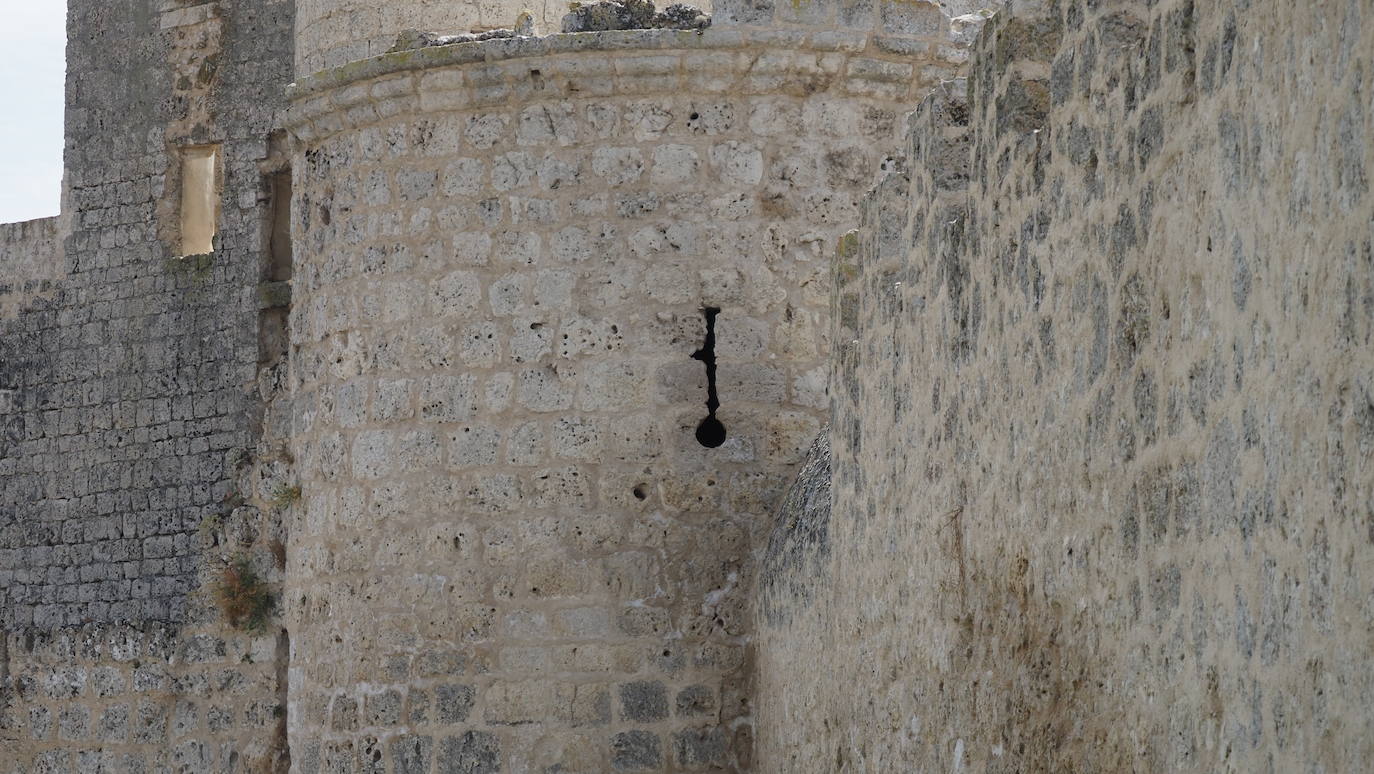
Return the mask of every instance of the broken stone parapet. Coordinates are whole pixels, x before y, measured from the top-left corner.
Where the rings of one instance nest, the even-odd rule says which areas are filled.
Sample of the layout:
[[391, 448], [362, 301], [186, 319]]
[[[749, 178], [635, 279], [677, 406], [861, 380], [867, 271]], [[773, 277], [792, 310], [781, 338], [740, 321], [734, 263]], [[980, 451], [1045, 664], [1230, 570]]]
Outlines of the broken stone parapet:
[[444, 35], [416, 30], [406, 30], [399, 34], [395, 44], [387, 53], [392, 53], [423, 48], [498, 39], [516, 38], [516, 33], [513, 29], [503, 28], [476, 33]]
[[658, 28], [703, 30], [711, 24], [710, 16], [693, 6], [680, 3], [670, 5], [662, 11], [657, 11], [653, 3], [646, 0], [604, 0], [592, 4], [570, 3], [571, 12], [562, 19], [562, 31], [566, 33]]

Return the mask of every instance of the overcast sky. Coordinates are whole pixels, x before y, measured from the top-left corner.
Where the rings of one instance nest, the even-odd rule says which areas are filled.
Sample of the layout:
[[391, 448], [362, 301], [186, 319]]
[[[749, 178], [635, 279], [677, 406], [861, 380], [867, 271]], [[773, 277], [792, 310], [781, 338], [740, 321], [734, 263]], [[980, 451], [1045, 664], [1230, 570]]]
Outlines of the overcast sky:
[[66, 0], [0, 0], [0, 224], [58, 214], [62, 170]]

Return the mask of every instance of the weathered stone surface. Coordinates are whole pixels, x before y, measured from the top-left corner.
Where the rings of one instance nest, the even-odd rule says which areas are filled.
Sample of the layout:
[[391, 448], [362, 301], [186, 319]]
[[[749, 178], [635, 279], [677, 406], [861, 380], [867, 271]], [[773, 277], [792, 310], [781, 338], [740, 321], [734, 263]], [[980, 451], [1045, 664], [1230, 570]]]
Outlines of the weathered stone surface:
[[[240, 4], [226, 17], [213, 2], [187, 9], [151, 3], [70, 2], [64, 212], [58, 219], [0, 227], [0, 378], [0, 740], [0, 771], [227, 769], [232, 765], [273, 767], [284, 752], [284, 684], [278, 679], [276, 630], [250, 634], [229, 630], [211, 609], [208, 588], [226, 559], [244, 551], [270, 575], [277, 518], [264, 507], [277, 478], [247, 481], [268, 468], [253, 460], [270, 373], [259, 383], [260, 336], [273, 316], [260, 294], [271, 199], [263, 176], [273, 168], [268, 138], [277, 127], [290, 70], [291, 5], [267, 0]], [[216, 251], [208, 256], [178, 260], [180, 148], [220, 144], [222, 175]]]
[[[62, 271], [62, 256], [58, 218], [54, 217], [17, 223], [0, 225], [0, 267], [3, 271], [3, 278], [0, 282], [0, 320], [17, 316], [21, 310], [41, 298], [50, 296], [55, 286], [53, 280], [60, 276]], [[7, 412], [12, 409], [0, 407]]]
[[[568, 36], [600, 49], [583, 60], [556, 51], [559, 35], [512, 50], [500, 39], [427, 49], [436, 59], [425, 67], [384, 57], [353, 81], [328, 73], [298, 86], [295, 206], [304, 243], [292, 288], [295, 397], [292, 449], [302, 481], [302, 523], [288, 552], [287, 619], [297, 653], [340, 655], [295, 659], [298, 707], [387, 690], [427, 699], [405, 732], [440, 739], [468, 725], [499, 740], [503, 766], [580, 766], [579, 771], [750, 768], [750, 705], [739, 692], [749, 679], [747, 596], [753, 555], [784, 485], [823, 424], [830, 251], [881, 159], [896, 152], [898, 106], [946, 70], [933, 58], [919, 76], [904, 55], [861, 57], [816, 50], [642, 30]], [[298, 713], [291, 727], [293, 744], [361, 744], [387, 728]], [[713, 343], [724, 445], [705, 449], [694, 435], [709, 398], [702, 349], [706, 306], [718, 308]], [[414, 666], [437, 649], [456, 649], [465, 656], [460, 679]], [[723, 45], [731, 54], [711, 53], [709, 83], [684, 75], [706, 65], [694, 45]], [[455, 711], [444, 693], [456, 678], [464, 688]], [[904, 66], [907, 82], [893, 81], [883, 66]], [[877, 97], [859, 83], [894, 89]], [[376, 112], [358, 113], [362, 93]], [[383, 114], [387, 100], [406, 107]]]
[[[567, 6], [327, 0], [104, 4], [73, 0], [65, 213], [0, 233], [0, 771], [173, 771], [444, 772], [1083, 770], [1357, 770], [1372, 755], [1368, 572], [1374, 445], [1374, 294], [1369, 83], [1374, 15], [1364, 0], [1317, 4], [1017, 0], [995, 17], [973, 0], [731, 0], [708, 29], [695, 9], [619, 3], [578, 8], [569, 33], [539, 37]], [[179, 259], [180, 149], [219, 145], [217, 234], [212, 253]], [[278, 608], [258, 632], [233, 631], [214, 608], [223, 568], [241, 558], [265, 579]], [[728, 433], [720, 447], [698, 441], [709, 394]]]
[[600, 0], [584, 4], [574, 3], [569, 6], [573, 10], [562, 19], [562, 32], [566, 33], [658, 28], [703, 30], [710, 26], [710, 17], [695, 7], [679, 3], [667, 6], [663, 11], [658, 11], [650, 0]]
[[864, 202], [861, 229], [838, 251], [829, 524], [820, 542], [804, 496], [818, 479], [808, 463], [781, 516], [757, 585], [757, 767], [763, 771], [1358, 770], [1371, 753], [1371, 652], [1362, 643], [1371, 617], [1368, 562], [1373, 474], [1374, 203], [1364, 181], [1374, 159], [1368, 74], [1374, 66], [1374, 8], [1368, 3], [1159, 3], [1019, 2], [989, 22], [971, 55], [969, 80], [937, 89], [910, 118], [907, 152]]

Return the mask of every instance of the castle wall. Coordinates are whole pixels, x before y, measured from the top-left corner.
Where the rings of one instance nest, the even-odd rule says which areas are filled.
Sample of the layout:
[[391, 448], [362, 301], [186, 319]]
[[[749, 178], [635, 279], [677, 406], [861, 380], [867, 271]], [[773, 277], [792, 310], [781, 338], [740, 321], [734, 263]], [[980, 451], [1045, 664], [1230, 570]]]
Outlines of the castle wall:
[[58, 218], [52, 217], [8, 224], [0, 224], [0, 286], [0, 319], [15, 317], [20, 309], [51, 290], [53, 279], [61, 273], [61, 257]]
[[[0, 772], [147, 770], [241, 771], [273, 762], [282, 750], [284, 723], [276, 662], [281, 643], [275, 629], [248, 635], [228, 628], [211, 605], [207, 588], [227, 560], [242, 554], [275, 573], [267, 547], [275, 519], [243, 482], [260, 440], [259, 293], [267, 207], [262, 170], [291, 62], [291, 3], [273, 0], [188, 4], [145, 1], [122, 3], [72, 0], [69, 11], [64, 224], [69, 224], [47, 294], [0, 321], [0, 715]], [[177, 258], [179, 149], [214, 143], [222, 145], [218, 249], [208, 256]]]
[[[580, 771], [748, 770], [752, 748], [750, 624], [747, 610], [753, 550], [781, 491], [824, 420], [831, 263], [834, 240], [858, 218], [857, 199], [898, 139], [899, 112], [948, 67], [933, 58], [861, 53], [863, 36], [794, 37], [787, 47], [711, 30], [619, 32], [458, 45], [352, 65], [301, 84], [296, 100], [298, 269], [292, 325], [295, 417], [293, 443], [304, 496], [288, 546], [287, 600], [292, 642], [290, 726], [294, 762], [303, 771]], [[704, 364], [691, 357], [705, 343], [707, 306], [721, 309], [714, 325], [724, 446], [705, 449], [694, 436], [709, 397]]]
[[812, 472], [780, 521], [758, 585], [758, 769], [766, 771], [1358, 771], [1373, 755], [1374, 673], [1368, 641], [1374, 484], [1374, 202], [1368, 190], [1374, 163], [1374, 6], [1365, 0], [1325, 3], [1064, 2], [1022, 2], [990, 24], [973, 55], [967, 89], [940, 89], [912, 116], [906, 162], [863, 203], [864, 224], [838, 265], [831, 509], [817, 503], [826, 476]]
[[[522, 13], [529, 12], [539, 36], [561, 32], [563, 18], [574, 4], [564, 0], [464, 0], [460, 2], [436, 2], [432, 0], [390, 0], [380, 3], [375, 0], [297, 0], [297, 24], [296, 73], [301, 77], [386, 53], [394, 46], [400, 33], [410, 30], [448, 35], [501, 28], [513, 28]], [[690, 4], [708, 13], [712, 10], [710, 0]]]

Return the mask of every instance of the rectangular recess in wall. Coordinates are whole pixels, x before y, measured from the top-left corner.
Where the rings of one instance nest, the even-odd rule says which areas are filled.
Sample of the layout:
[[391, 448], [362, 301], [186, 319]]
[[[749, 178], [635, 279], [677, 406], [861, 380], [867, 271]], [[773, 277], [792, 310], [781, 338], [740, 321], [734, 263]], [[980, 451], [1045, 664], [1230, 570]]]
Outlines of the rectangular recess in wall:
[[181, 157], [180, 255], [185, 256], [213, 253], [218, 213], [218, 181], [217, 174], [220, 149], [218, 145], [181, 148]]
[[290, 168], [286, 168], [271, 175], [268, 182], [270, 189], [270, 213], [269, 242], [267, 254], [268, 259], [264, 279], [268, 281], [290, 281], [293, 273], [293, 262], [291, 236], [291, 214], [292, 180]]

